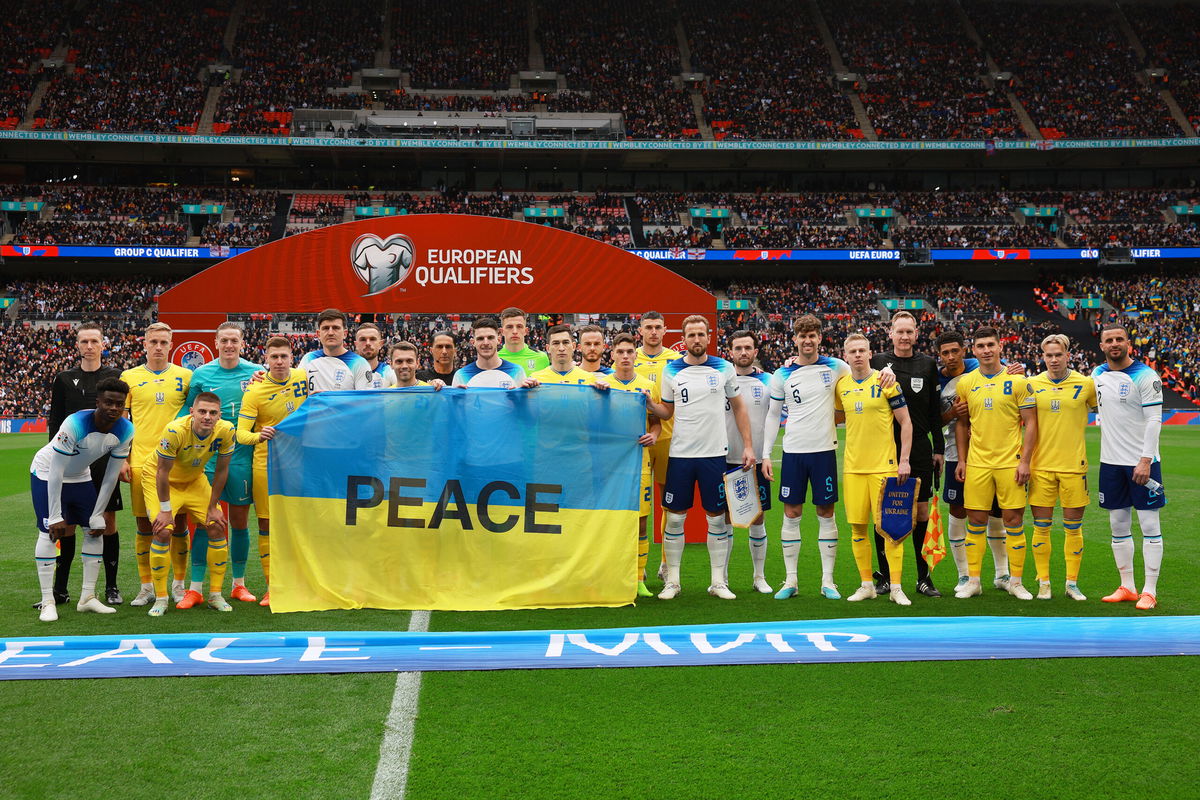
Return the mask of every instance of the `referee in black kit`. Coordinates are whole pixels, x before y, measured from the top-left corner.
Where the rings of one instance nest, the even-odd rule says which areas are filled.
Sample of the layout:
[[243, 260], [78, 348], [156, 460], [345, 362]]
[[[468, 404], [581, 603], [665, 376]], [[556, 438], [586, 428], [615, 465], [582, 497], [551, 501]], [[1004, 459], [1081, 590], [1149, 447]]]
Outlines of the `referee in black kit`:
[[[107, 378], [120, 379], [120, 369], [101, 365], [101, 357], [104, 347], [103, 332], [98, 324], [84, 323], [76, 330], [76, 347], [80, 357], [80, 366], [60, 372], [54, 377], [51, 388], [51, 406], [48, 416], [48, 433], [52, 441], [67, 417], [78, 411], [97, 408], [96, 384]], [[108, 505], [104, 513], [105, 525], [102, 556], [106, 584], [105, 601], [112, 606], [123, 603], [117, 584], [117, 571], [119, 560], [119, 540], [116, 528], [116, 512], [123, 507], [120, 488], [113, 491]], [[59, 538], [60, 552], [56, 560], [53, 594], [58, 606], [68, 602], [67, 587], [76, 550], [76, 536]], [[105, 456], [91, 464], [92, 482], [99, 488], [110, 458]]]
[[[911, 536], [916, 555], [917, 579], [916, 592], [927, 597], [941, 597], [940, 593], [932, 583], [928, 566], [922, 554], [930, 513], [929, 501], [932, 494], [934, 473], [941, 470], [944, 459], [944, 443], [941, 418], [940, 388], [936, 360], [930, 356], [913, 352], [918, 333], [916, 319], [908, 311], [899, 311], [891, 316], [889, 335], [893, 352], [873, 354], [871, 366], [877, 369], [892, 368], [907, 404], [912, 424], [912, 442], [910, 456], [912, 475], [921, 481], [918, 497], [916, 522]], [[875, 541], [880, 571], [876, 573], [876, 592], [887, 594], [890, 582], [883, 538], [876, 532]], [[897, 447], [899, 442], [899, 427], [894, 425]]]

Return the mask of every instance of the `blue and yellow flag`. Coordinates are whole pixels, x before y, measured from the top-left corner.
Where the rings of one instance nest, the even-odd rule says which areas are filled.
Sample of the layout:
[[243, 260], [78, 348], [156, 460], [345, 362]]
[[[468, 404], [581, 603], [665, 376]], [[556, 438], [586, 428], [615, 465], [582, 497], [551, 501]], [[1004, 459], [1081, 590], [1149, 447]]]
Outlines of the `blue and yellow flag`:
[[633, 602], [637, 578], [637, 532], [642, 454], [636, 439], [645, 432], [645, 399], [638, 393], [598, 391], [588, 386], [543, 386], [532, 389], [422, 389], [318, 393], [280, 424], [268, 451], [272, 554], [271, 597], [274, 612], [362, 608], [465, 610], [624, 605]]

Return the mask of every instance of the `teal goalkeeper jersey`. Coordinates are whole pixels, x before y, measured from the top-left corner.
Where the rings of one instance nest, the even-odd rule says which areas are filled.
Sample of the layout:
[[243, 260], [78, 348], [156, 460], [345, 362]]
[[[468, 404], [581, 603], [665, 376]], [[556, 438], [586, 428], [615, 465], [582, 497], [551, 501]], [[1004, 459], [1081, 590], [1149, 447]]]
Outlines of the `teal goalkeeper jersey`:
[[[214, 392], [221, 400], [222, 418], [236, 426], [243, 396], [254, 374], [264, 370], [261, 366], [242, 358], [234, 369], [225, 369], [216, 359], [199, 367], [194, 371], [187, 397], [180, 415], [188, 414], [197, 395], [202, 392]], [[236, 449], [231, 463], [251, 465], [254, 447], [239, 445]], [[216, 465], [210, 461], [208, 472], [211, 474]]]
[[549, 368], [550, 362], [546, 353], [533, 349], [526, 345], [521, 351], [512, 352], [502, 347], [497, 354], [502, 360], [518, 365], [528, 376], [540, 370]]

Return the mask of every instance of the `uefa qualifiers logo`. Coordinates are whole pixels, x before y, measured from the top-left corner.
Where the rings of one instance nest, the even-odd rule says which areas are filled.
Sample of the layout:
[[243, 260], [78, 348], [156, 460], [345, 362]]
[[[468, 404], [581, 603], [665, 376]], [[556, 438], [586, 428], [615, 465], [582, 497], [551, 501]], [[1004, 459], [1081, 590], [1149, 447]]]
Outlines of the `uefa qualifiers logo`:
[[415, 251], [413, 243], [405, 234], [394, 234], [383, 239], [373, 234], [363, 234], [354, 241], [351, 251], [351, 259], [355, 272], [367, 285], [368, 291], [364, 296], [377, 294], [393, 287], [404, 281], [413, 266]]
[[172, 362], [193, 371], [213, 359], [213, 353], [207, 345], [197, 341], [189, 341], [181, 344], [173, 351]]

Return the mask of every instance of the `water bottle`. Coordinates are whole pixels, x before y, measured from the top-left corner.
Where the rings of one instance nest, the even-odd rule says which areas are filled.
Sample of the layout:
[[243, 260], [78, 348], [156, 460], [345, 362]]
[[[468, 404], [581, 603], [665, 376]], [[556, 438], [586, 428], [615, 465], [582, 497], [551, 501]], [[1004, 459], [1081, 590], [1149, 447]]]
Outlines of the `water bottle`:
[[1145, 485], [1150, 498], [1158, 497], [1162, 493], [1163, 486], [1160, 482], [1150, 477]]

